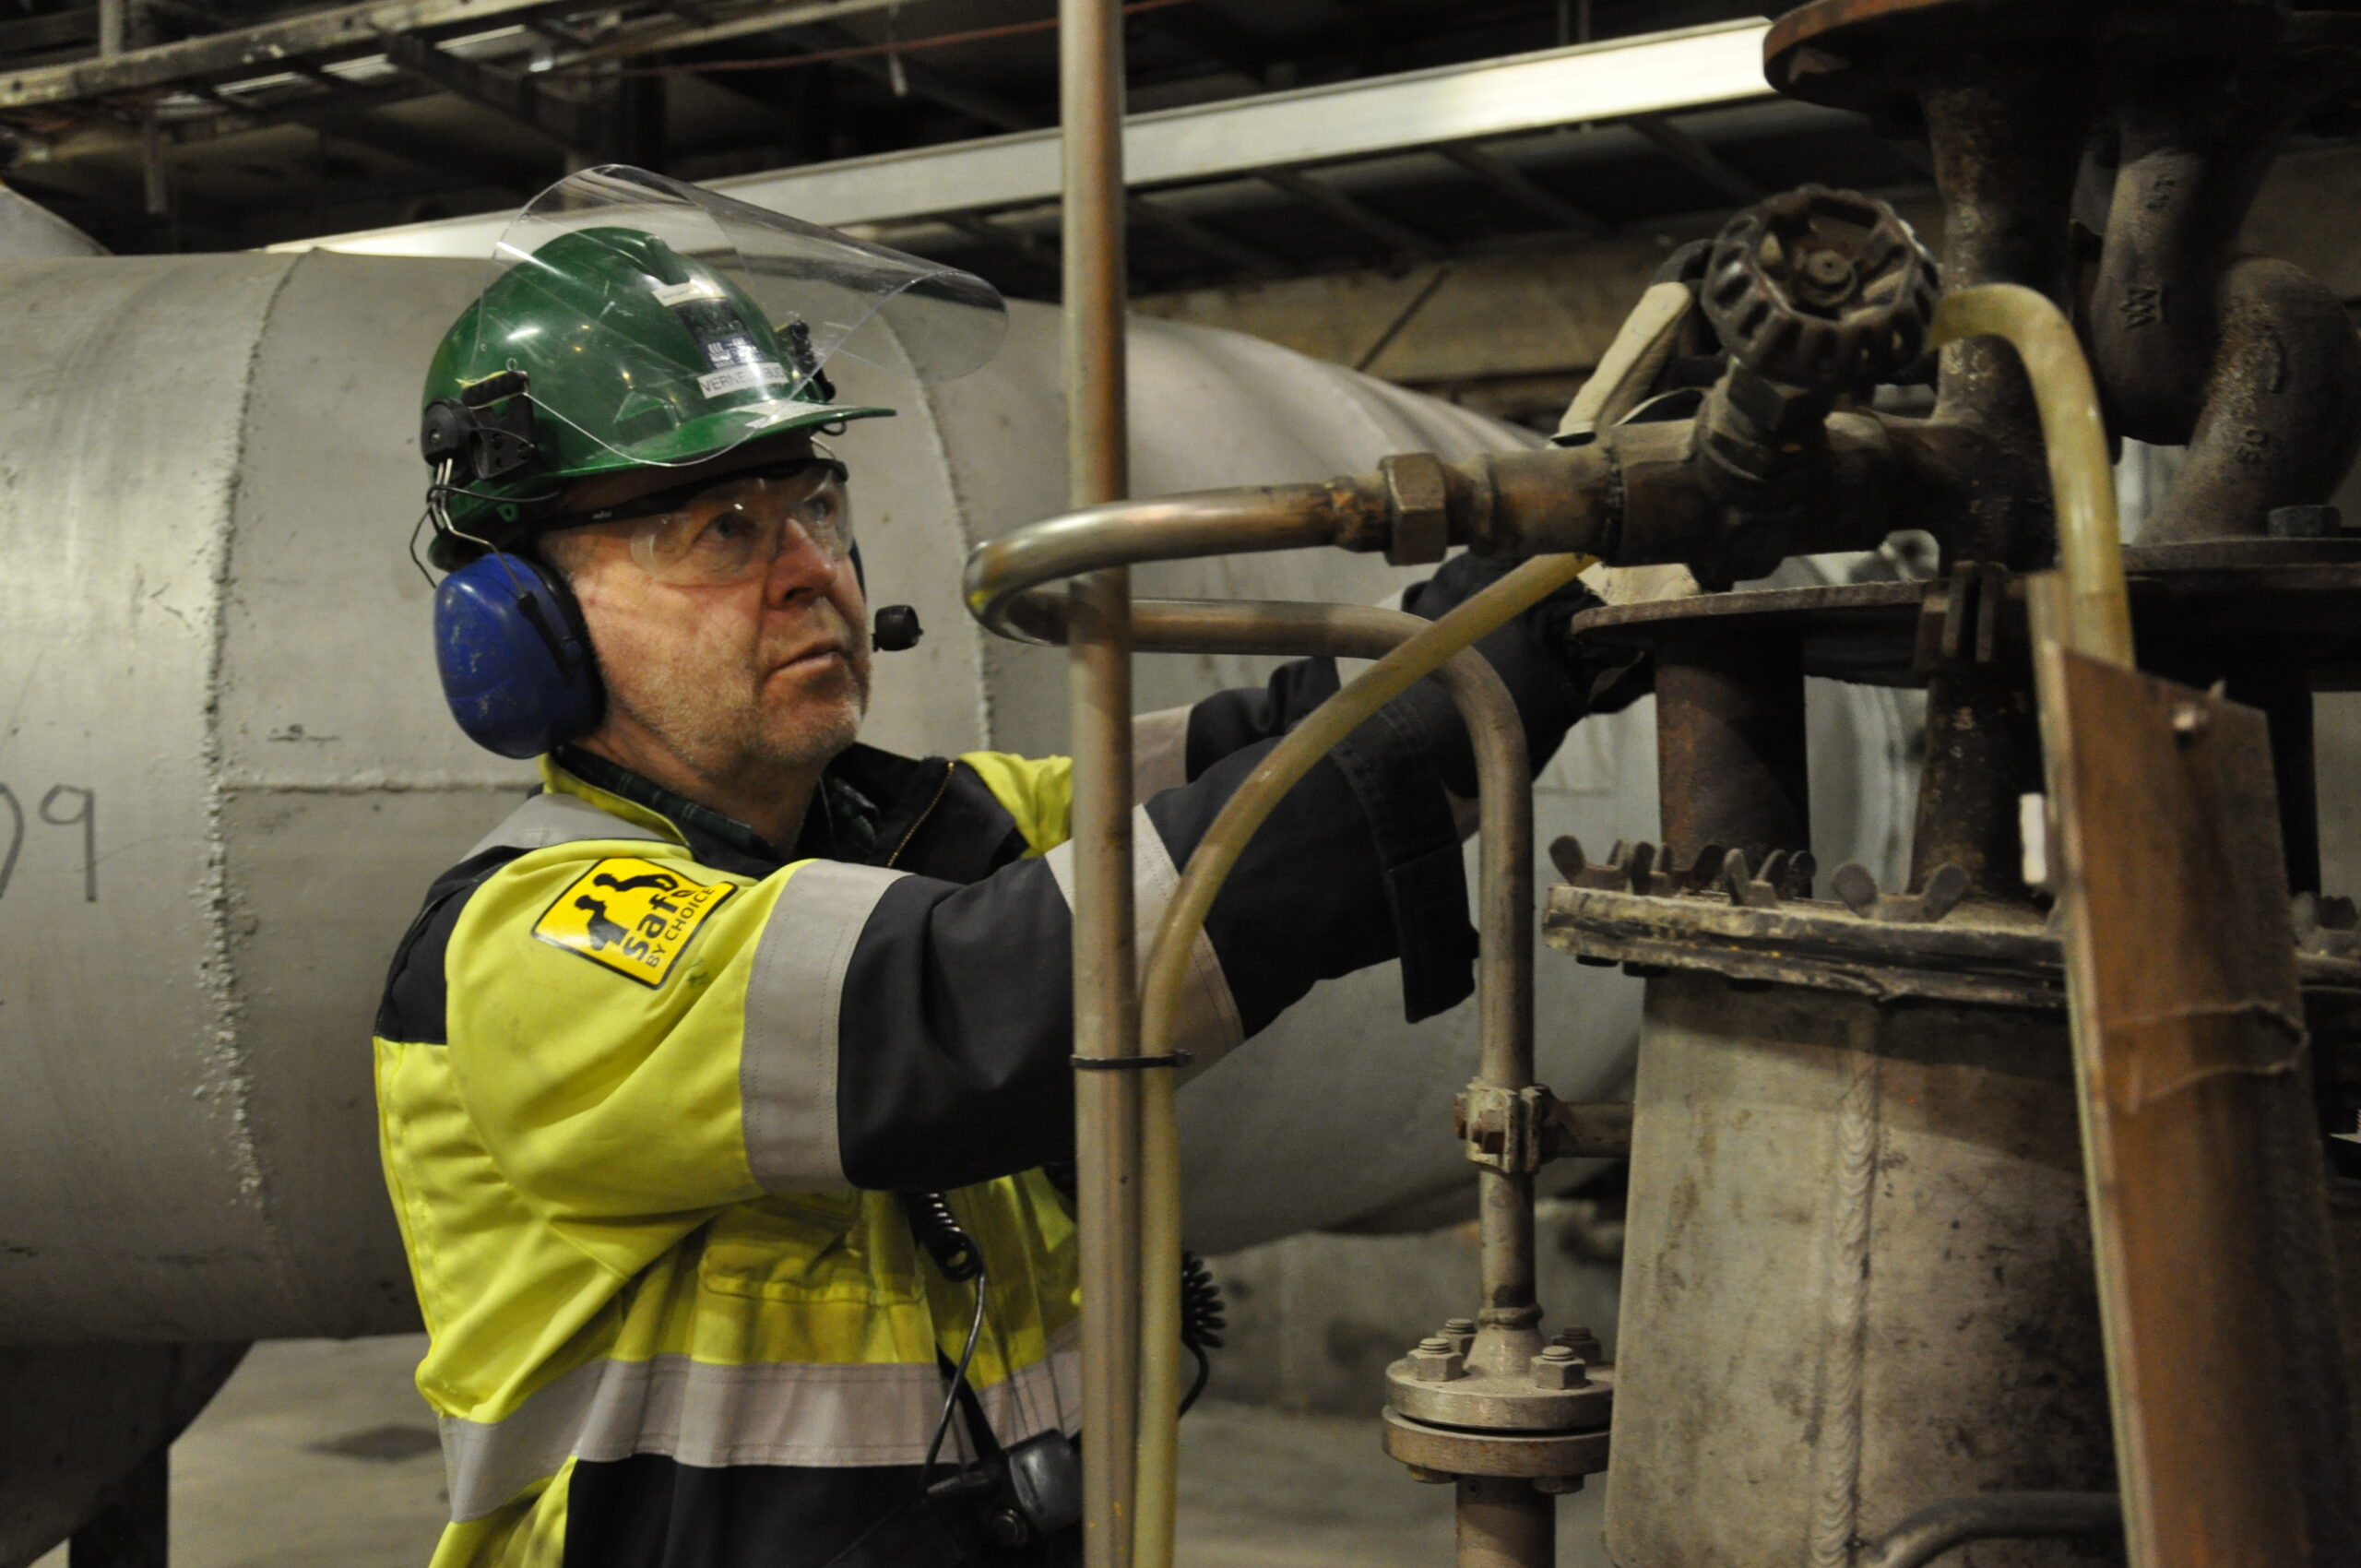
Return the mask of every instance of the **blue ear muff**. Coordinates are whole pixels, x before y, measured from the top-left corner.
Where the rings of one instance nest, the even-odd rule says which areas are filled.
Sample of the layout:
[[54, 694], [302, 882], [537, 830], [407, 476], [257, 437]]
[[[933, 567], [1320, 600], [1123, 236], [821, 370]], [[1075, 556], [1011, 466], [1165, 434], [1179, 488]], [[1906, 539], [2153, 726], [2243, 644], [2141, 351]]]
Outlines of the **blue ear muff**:
[[437, 666], [446, 701], [460, 728], [476, 742], [503, 756], [523, 759], [542, 754], [595, 729], [603, 708], [603, 691], [579, 612], [564, 587], [526, 558], [494, 552], [446, 576], [436, 591], [434, 626]]

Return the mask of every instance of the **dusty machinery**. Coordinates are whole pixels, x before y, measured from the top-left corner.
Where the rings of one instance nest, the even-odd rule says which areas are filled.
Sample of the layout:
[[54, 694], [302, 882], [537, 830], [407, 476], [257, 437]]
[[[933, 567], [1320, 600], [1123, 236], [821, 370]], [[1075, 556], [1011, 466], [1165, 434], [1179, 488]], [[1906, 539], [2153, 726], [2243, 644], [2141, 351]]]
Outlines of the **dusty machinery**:
[[[2340, 301], [2297, 267], [2235, 252], [2238, 222], [2291, 129], [2345, 119], [2361, 65], [2361, 18], [2255, 0], [1820, 0], [1787, 12], [1765, 44], [1774, 86], [1925, 134], [1946, 211], [1940, 261], [1880, 202], [1814, 186], [1761, 202], [1652, 288], [1549, 449], [1453, 464], [1406, 455], [1371, 476], [1084, 510], [985, 546], [969, 563], [969, 607], [996, 632], [1075, 643], [1080, 752], [1129, 652], [1216, 636], [1217, 608], [1129, 603], [1114, 569], [1131, 563], [1317, 544], [1433, 561], [1449, 546], [1687, 566], [1699, 590], [1591, 611], [1572, 635], [1645, 649], [1655, 664], [1663, 828], [1656, 843], [1557, 844], [1545, 929], [1553, 947], [1646, 980], [1618, 1365], [1578, 1326], [1548, 1338], [1531, 1271], [1533, 1173], [1552, 1156], [1612, 1141], [1611, 1112], [1561, 1103], [1535, 1081], [1518, 889], [1504, 869], [1483, 894], [1488, 1050], [1456, 1128], [1480, 1174], [1485, 1258], [1480, 1301], [1390, 1369], [1384, 1442], [1423, 1479], [1455, 1480], [1466, 1568], [1550, 1562], [1550, 1502], [1612, 1461], [1607, 1545], [1619, 1568], [1902, 1568], [1972, 1541], [1979, 1563], [2139, 1562], [2361, 1561], [2348, 1347], [2360, 1303], [2354, 1022], [2361, 964], [2353, 905], [2321, 888], [2312, 695], [2355, 686], [2361, 545], [2328, 503], [2361, 447], [2361, 345]], [[1810, 677], [1926, 691], [1928, 733], [1907, 881], [1814, 863], [1804, 691]], [[1119, 1195], [1144, 1136], [1149, 1197], [1084, 1211], [1094, 1282], [1157, 1274], [1163, 967], [1191, 930], [1192, 863], [1148, 962], [1145, 1035], [1126, 1038], [1121, 940], [1100, 956], [1101, 1055], [1140, 1057], [1136, 1100], [1104, 1094], [1098, 1170]], [[1100, 1402], [1096, 1563], [1169, 1562], [1159, 1414], [1129, 1427]], [[1932, 537], [1942, 568], [1932, 581], [1739, 589], [1793, 555], [1869, 547], [1905, 529]], [[2187, 448], [2187, 461], [2129, 548], [2118, 540], [2105, 436]], [[1445, 623], [1365, 676], [1362, 710], [1466, 645]], [[1123, 1324], [1103, 1327], [1094, 1375], [1129, 1396]], [[1163, 1408], [1152, 1310], [1140, 1412]], [[1121, 866], [1119, 820], [1082, 849]], [[1485, 834], [1523, 830], [1504, 806]]]

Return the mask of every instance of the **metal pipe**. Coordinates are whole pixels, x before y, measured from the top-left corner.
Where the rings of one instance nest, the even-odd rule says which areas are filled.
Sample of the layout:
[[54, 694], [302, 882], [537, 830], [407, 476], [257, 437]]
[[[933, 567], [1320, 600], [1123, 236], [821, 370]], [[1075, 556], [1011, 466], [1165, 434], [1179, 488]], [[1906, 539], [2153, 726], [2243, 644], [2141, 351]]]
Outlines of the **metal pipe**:
[[2202, 400], [2187, 435], [2188, 458], [2141, 535], [2145, 543], [2231, 536], [2262, 537], [2276, 507], [2323, 503], [2334, 493], [2361, 448], [2361, 344], [2336, 293], [2299, 267], [2273, 258], [2248, 257], [2232, 265], [2221, 279], [2207, 316], [2213, 356], [2201, 382]]
[[[1249, 841], [1281, 799], [1322, 756], [1394, 696], [1470, 649], [1477, 638], [1538, 602], [1592, 564], [1587, 556], [1532, 560], [1434, 623], [1425, 624], [1292, 730], [1259, 764], [1217, 815], [1182, 873], [1149, 953], [1143, 999], [1143, 1050], [1166, 1055], [1192, 954], [1216, 896]], [[1479, 956], [1479, 1087], [1519, 1090], [1532, 1084], [1530, 779], [1522, 728], [1496, 672], [1475, 655], [1446, 683], [1469, 682], [1490, 692], [1470, 713], [1471, 740], [1478, 749], [1483, 858], [1482, 924], [1489, 937]], [[1538, 1348], [1530, 1172], [1482, 1172], [1481, 1268], [1485, 1301], [1471, 1361], [1522, 1366]], [[1180, 1213], [1177, 1130], [1171, 1121], [1169, 1071], [1153, 1072], [1146, 1210], [1144, 1294], [1151, 1302], [1176, 1296]], [[1162, 1426], [1178, 1393], [1176, 1323], [1159, 1318], [1157, 1339], [1143, 1350], [1158, 1358], [1156, 1398], [1157, 1446], [1142, 1453], [1142, 1559], [1158, 1568], [1170, 1560], [1173, 1446]], [[1548, 1568], [1547, 1530], [1538, 1555], [1463, 1558]], [[1477, 1531], [1467, 1538], [1506, 1540], [1503, 1550], [1524, 1550], [1527, 1531]]]
[[1461, 1477], [1456, 1487], [1456, 1568], [1550, 1568], [1555, 1561], [1554, 1496], [1537, 1491], [1530, 1481], [1513, 1478]]
[[2225, 48], [2211, 62], [2218, 79], [2196, 79], [2204, 64], [2141, 72], [2113, 111], [2121, 148], [2089, 323], [2094, 360], [2118, 434], [2155, 445], [2187, 445], [2201, 412], [2218, 338], [2217, 288], [2252, 204], [2306, 96], [2290, 90], [2259, 90], [2244, 52]]
[[1773, 851], [1797, 852], [1809, 849], [1809, 767], [1806, 753], [1806, 688], [1800, 645], [1793, 639], [1736, 636], [1710, 626], [1662, 642], [1657, 652], [1655, 687], [1658, 701], [1658, 761], [1663, 848], [1678, 864], [1687, 865], [1709, 845], [1745, 851], [1750, 866], [1761, 866]]
[[2021, 284], [1987, 284], [1948, 295], [1939, 305], [1930, 339], [1941, 346], [1988, 335], [2006, 339], [2022, 362], [2035, 397], [2056, 512], [2058, 564], [2067, 586], [2068, 622], [2060, 629], [2062, 640], [2078, 653], [2123, 668], [2133, 664], [2132, 639], [2119, 541], [2112, 469], [2094, 378], [2072, 326], [2049, 297]]
[[[1068, 404], [1069, 503], [1081, 508], [1115, 501], [1129, 490], [1124, 310], [1127, 291], [1121, 149], [1124, 78], [1120, 0], [1060, 0], [1061, 118], [1063, 143], [1064, 370]], [[1109, 562], [1070, 588], [1074, 866], [1074, 1047], [1077, 1057], [1121, 1057], [1137, 1053], [1131, 824], [1131, 657], [1128, 572]], [[1085, 1560], [1089, 1568], [1125, 1568], [1129, 1562], [1136, 1388], [1138, 1079], [1133, 1072], [1077, 1072], [1075, 1087], [1083, 1400]]]
[[[1940, 278], [1951, 291], [1999, 282], [2026, 285], [2052, 298], [2065, 298], [2071, 257], [2069, 215], [2091, 110], [2090, 63], [2071, 47], [1955, 52], [1919, 89], [1946, 217]], [[1946, 497], [1947, 556], [2030, 570], [2049, 563], [2048, 514], [2037, 491], [2042, 457], [2032, 399], [2022, 371], [1998, 345], [1969, 340], [1943, 350], [1937, 423], [1970, 426], [1980, 439], [1975, 458], [1958, 471], [1957, 493]]]
[[965, 572], [965, 596], [971, 613], [991, 631], [1021, 640], [1049, 640], [1026, 630], [1019, 616], [1021, 597], [1047, 584], [1130, 564], [1342, 543], [1356, 522], [1355, 517], [1339, 504], [1335, 486], [1304, 485], [1214, 491], [1112, 505], [1097, 505], [1021, 529], [980, 545], [970, 554]]
[[[1480, 655], [1465, 647], [1434, 670], [1470, 733], [1479, 787], [1479, 1081], [1518, 1089], [1533, 1082], [1533, 892], [1530, 771], [1520, 718], [1505, 685]], [[1142, 1303], [1139, 1564], [1148, 1568], [1170, 1562], [1169, 1491], [1156, 1484], [1158, 1471], [1170, 1472], [1172, 1430], [1148, 1416], [1178, 1406], [1178, 1143], [1171, 1136], [1169, 1073], [1145, 1074]], [[1432, 624], [1407, 612], [1373, 607], [1262, 601], [1140, 600], [1133, 605], [1133, 647], [1141, 651], [1382, 658]], [[1508, 1301], [1519, 1326], [1530, 1326], [1535, 1289], [1531, 1180], [1485, 1171], [1483, 1254], [1485, 1301]], [[1036, 595], [1029, 629], [1048, 642], [1064, 640], [1066, 618], [1056, 600]], [[1142, 1047], [1169, 1027], [1171, 995], [1151, 984], [1142, 1006], [1148, 1020]], [[1546, 1526], [1552, 1503], [1527, 1488], [1526, 1509], [1538, 1505]]]
[[2122, 1525], [2119, 1499], [2114, 1492], [2023, 1491], [1985, 1493], [1942, 1501], [1910, 1515], [1869, 1549], [1859, 1560], [1860, 1568], [1918, 1568], [1959, 1545], [1984, 1539], [2050, 1538], [2119, 1533]]

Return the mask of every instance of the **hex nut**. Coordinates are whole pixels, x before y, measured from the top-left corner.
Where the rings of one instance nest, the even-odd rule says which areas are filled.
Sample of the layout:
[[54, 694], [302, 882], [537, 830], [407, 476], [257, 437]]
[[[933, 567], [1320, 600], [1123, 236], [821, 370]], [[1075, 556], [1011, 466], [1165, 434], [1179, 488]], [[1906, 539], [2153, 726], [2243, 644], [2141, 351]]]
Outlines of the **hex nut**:
[[1587, 1325], [1572, 1324], [1560, 1329], [1554, 1342], [1568, 1348], [1586, 1363], [1603, 1360], [1603, 1343]]
[[1452, 1347], [1465, 1357], [1476, 1336], [1477, 1325], [1473, 1318], [1456, 1317], [1445, 1321], [1442, 1330], [1442, 1336], [1450, 1342]]
[[1449, 1382], [1465, 1374], [1465, 1358], [1446, 1338], [1437, 1336], [1428, 1337], [1408, 1353], [1407, 1359], [1412, 1375], [1419, 1382]]
[[1530, 1366], [1535, 1386], [1551, 1390], [1567, 1390], [1588, 1385], [1587, 1365], [1569, 1346], [1554, 1343], [1531, 1359]]
[[1778, 382], [1738, 363], [1728, 374], [1725, 394], [1731, 408], [1740, 414], [1762, 438], [1780, 444], [1800, 441], [1822, 425], [1827, 414], [1828, 395], [1814, 389]]
[[1391, 537], [1384, 555], [1389, 564], [1398, 565], [1441, 563], [1448, 550], [1448, 488], [1442, 463], [1432, 454], [1391, 455], [1381, 461], [1380, 470], [1385, 485]]

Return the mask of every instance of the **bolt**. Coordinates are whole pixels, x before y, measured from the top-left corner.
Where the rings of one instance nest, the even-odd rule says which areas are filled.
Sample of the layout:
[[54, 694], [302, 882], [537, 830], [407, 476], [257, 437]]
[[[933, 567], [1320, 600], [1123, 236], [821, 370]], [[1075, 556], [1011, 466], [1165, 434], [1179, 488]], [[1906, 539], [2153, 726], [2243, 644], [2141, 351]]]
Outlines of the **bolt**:
[[1561, 1329], [1556, 1338], [1556, 1343], [1566, 1347], [1587, 1362], [1603, 1359], [1603, 1343], [1588, 1326], [1576, 1324]]
[[1474, 1319], [1464, 1317], [1455, 1317], [1446, 1321], [1442, 1327], [1442, 1336], [1464, 1357], [1477, 1334], [1477, 1324]]
[[1530, 1360], [1531, 1372], [1536, 1385], [1545, 1389], [1564, 1390], [1584, 1387], [1589, 1383], [1586, 1365], [1571, 1346], [1560, 1343], [1548, 1346]]
[[1580, 1492], [1584, 1486], [1584, 1478], [1578, 1475], [1560, 1477], [1538, 1477], [1532, 1480], [1533, 1491], [1545, 1495], [1567, 1495]]
[[1417, 1465], [1406, 1465], [1410, 1477], [1414, 1481], [1423, 1484], [1449, 1484], [1459, 1479], [1453, 1473], [1436, 1470]]
[[1418, 1381], [1435, 1382], [1452, 1381], [1464, 1374], [1465, 1360], [1450, 1340], [1439, 1335], [1424, 1338], [1407, 1356], [1411, 1372]]
[[1856, 272], [1852, 262], [1837, 253], [1823, 250], [1811, 253], [1804, 260], [1799, 270], [1807, 295], [1816, 296], [1819, 303], [1833, 303], [1849, 292], [1855, 283]]
[[2171, 717], [2171, 726], [2176, 734], [2184, 737], [2193, 737], [2202, 732], [2210, 725], [2210, 715], [2205, 707], [2195, 702], [2184, 701], [2175, 704]]

